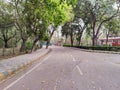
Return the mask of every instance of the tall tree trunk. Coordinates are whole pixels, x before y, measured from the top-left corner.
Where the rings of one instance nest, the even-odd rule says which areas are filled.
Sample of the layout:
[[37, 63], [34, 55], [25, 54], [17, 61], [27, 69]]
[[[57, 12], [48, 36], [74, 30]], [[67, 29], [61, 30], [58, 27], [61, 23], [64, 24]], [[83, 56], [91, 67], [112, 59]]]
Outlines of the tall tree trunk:
[[67, 36], [65, 36], [65, 44], [67, 44]]
[[40, 42], [39, 45], [40, 43], [40, 48], [42, 48], [43, 47], [42, 42], [41, 40]]
[[3, 45], [2, 56], [6, 55], [5, 54], [5, 46], [3, 41]]
[[95, 40], [95, 45], [98, 45], [98, 37], [96, 35]]
[[50, 43], [50, 41], [54, 33], [55, 29], [56, 30], [55, 27], [50, 35], [50, 38], [48, 40], [46, 44], [46, 48], [47, 50]]
[[106, 45], [108, 45], [108, 43], [109, 31], [108, 32], [106, 35]]
[[79, 34], [79, 39], [78, 46], [80, 46], [83, 33], [85, 29], [85, 25], [82, 29], [82, 30]]
[[92, 35], [93, 33], [92, 38], [92, 45], [94, 48], [95, 44], [95, 24], [93, 24], [93, 29], [92, 27], [93, 30], [93, 32]]
[[36, 44], [39, 39], [37, 38], [35, 38], [32, 45], [31, 52], [34, 52], [36, 48]]
[[92, 44], [93, 47], [97, 45], [98, 38], [98, 34], [95, 34], [95, 28], [93, 31]]
[[70, 37], [71, 42], [71, 46], [73, 46], [74, 41], [73, 38], [73, 32], [71, 32]]
[[78, 47], [79, 45], [80, 47], [82, 36], [83, 35], [79, 35]]
[[93, 35], [92, 41], [92, 45], [93, 47], [97, 45], [97, 43], [98, 39], [96, 35], [94, 37]]
[[92, 40], [92, 46], [95, 46], [95, 37], [93, 35]]
[[25, 50], [25, 46], [27, 39], [22, 39], [22, 43], [20, 48], [20, 52], [24, 52]]
[[5, 48], [9, 48], [8, 41], [9, 40], [4, 40], [4, 42]]
[[50, 39], [49, 39], [46, 44], [46, 48], [47, 50], [50, 43]]

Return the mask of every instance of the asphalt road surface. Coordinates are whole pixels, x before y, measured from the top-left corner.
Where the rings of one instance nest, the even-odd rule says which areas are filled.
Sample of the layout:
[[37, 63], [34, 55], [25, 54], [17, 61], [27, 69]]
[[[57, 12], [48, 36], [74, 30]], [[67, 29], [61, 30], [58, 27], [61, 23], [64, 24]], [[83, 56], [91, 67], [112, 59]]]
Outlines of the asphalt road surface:
[[42, 60], [37, 61], [31, 66], [25, 70], [15, 75], [13, 76], [15, 77], [10, 78], [5, 81], [0, 83], [0, 90], [120, 90], [120, 55], [114, 54], [96, 53], [80, 51], [79, 49], [68, 48], [62, 47], [54, 47], [56, 46], [52, 47], [52, 52], [41, 61]]

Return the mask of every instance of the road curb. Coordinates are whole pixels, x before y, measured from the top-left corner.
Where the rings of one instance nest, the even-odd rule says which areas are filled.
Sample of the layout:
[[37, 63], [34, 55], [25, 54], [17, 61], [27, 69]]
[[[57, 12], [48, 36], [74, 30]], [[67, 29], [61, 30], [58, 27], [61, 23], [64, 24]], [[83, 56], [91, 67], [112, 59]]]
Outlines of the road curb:
[[43, 57], [44, 57], [52, 51], [52, 49], [49, 49], [49, 50], [39, 57], [35, 58], [35, 59], [28, 62], [25, 62], [17, 66], [12, 67], [9, 69], [5, 70], [1, 70], [0, 73], [0, 81], [4, 80], [5, 79], [13, 74], [23, 68], [27, 66], [40, 59]]
[[120, 54], [120, 52], [109, 51], [105, 51], [95, 50], [88, 50], [84, 49], [76, 48], [71, 47], [71, 48], [83, 51], [88, 52], [89, 52], [101, 53], [114, 54]]

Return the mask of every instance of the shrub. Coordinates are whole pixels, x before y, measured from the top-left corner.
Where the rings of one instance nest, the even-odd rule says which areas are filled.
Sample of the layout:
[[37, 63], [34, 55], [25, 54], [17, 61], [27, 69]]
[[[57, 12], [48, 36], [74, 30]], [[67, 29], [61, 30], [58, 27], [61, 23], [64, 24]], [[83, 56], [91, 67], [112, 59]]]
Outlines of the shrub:
[[32, 47], [32, 43], [30, 42], [26, 42], [25, 48], [27, 49], [25, 50], [31, 50]]
[[[72, 46], [72, 47], [74, 47], [83, 49], [96, 50], [111, 51], [120, 51], [120, 46]], [[65, 47], [71, 47], [71, 46], [72, 45], [62, 45]]]

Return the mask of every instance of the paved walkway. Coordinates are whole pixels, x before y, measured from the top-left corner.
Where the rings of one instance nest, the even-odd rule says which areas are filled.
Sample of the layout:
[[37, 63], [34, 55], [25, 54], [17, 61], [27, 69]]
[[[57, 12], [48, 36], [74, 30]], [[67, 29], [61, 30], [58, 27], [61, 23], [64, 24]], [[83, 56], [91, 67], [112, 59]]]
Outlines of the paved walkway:
[[3, 60], [0, 61], [0, 80], [1, 80], [6, 77], [10, 74], [14, 72], [20, 68], [21, 68], [26, 65], [30, 63], [38, 58], [39, 58], [44, 55], [50, 51], [50, 49], [47, 49], [43, 48], [38, 50], [37, 51], [30, 54], [28, 54], [22, 55], [7, 59]]

